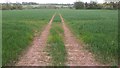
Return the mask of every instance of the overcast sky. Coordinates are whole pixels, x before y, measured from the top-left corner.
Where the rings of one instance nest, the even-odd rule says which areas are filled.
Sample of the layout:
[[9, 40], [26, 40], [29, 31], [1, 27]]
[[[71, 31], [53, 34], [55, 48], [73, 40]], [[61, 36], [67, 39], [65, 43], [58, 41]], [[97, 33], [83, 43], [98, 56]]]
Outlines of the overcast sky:
[[21, 2], [19, 3], [24, 2], [31, 2], [44, 3], [71, 3], [71, 4], [75, 2], [76, 1], [81, 1], [85, 2], [96, 1], [100, 3], [103, 3], [105, 1], [103, 0], [0, 0], [0, 3], [10, 2], [14, 3], [17, 2]]

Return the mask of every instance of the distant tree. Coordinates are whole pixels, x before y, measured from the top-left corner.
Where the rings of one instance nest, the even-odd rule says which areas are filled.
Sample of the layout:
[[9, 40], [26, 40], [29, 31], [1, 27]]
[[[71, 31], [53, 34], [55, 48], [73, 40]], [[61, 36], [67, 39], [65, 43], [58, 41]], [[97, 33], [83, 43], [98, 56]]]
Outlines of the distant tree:
[[114, 3], [116, 2], [112, 2], [108, 3], [103, 3], [103, 8], [108, 9], [118, 9], [118, 2]]
[[89, 5], [89, 9], [97, 9], [98, 6], [96, 2], [92, 1], [91, 1]]
[[11, 5], [8, 3], [6, 3], [2, 5], [2, 10], [10, 10], [11, 9]]
[[2, 5], [0, 3], [0, 10], [2, 10]]
[[89, 6], [89, 5], [86, 1], [85, 6], [86, 10]]
[[104, 7], [102, 5], [104, 4], [97, 4], [97, 9], [102, 9]]
[[118, 8], [120, 11], [120, 0], [118, 3]]
[[14, 9], [22, 10], [22, 5], [18, 3], [6, 3], [2, 5], [2, 10], [16, 10]]
[[82, 2], [75, 2], [74, 5], [75, 9], [83, 9], [84, 7], [84, 3]]
[[17, 9], [22, 10], [23, 9], [22, 5], [17, 5]]
[[111, 4], [112, 4], [113, 9], [117, 9], [118, 7], [118, 3], [116, 2], [117, 3], [112, 2]]

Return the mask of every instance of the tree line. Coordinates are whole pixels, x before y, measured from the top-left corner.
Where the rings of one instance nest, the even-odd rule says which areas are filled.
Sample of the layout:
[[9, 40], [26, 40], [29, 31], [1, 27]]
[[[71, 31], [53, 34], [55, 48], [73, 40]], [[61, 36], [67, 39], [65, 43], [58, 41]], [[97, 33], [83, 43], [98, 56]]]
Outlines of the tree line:
[[5, 10], [22, 10], [23, 9], [23, 5], [40, 5], [38, 3], [34, 2], [24, 2], [20, 3], [2, 3], [2, 7], [0, 7], [0, 9]]
[[16, 10], [14, 9], [18, 10], [22, 10], [23, 8], [21, 4], [19, 3], [10, 4], [8, 3], [4, 3], [6, 4], [2, 4], [2, 8], [0, 9], [5, 10]]
[[106, 2], [102, 4], [97, 3], [97, 2], [92, 1], [89, 3], [85, 2], [87, 3], [81, 2], [75, 2], [74, 4], [74, 8], [77, 9], [118, 9], [120, 2], [115, 2], [117, 3], [113, 2], [108, 3]]
[[[96, 2], [92, 1], [89, 3], [86, 2], [86, 3], [79, 1], [80, 2], [76, 2], [73, 4], [71, 4], [75, 6], [72, 7], [71, 5], [70, 8], [81, 9], [118, 9], [120, 6], [120, 2], [116, 2], [115, 4], [115, 2], [111, 2], [107, 3], [107, 2], [100, 4]], [[1, 7], [0, 5], [0, 9], [5, 10], [22, 10], [23, 9], [23, 5], [40, 5], [38, 3], [32, 2], [24, 2], [20, 3], [3, 3]], [[64, 5], [69, 6], [69, 4], [61, 4]], [[58, 5], [62, 5], [60, 4], [55, 4]], [[37, 6], [36, 8], [38, 8]], [[52, 7], [52, 4], [51, 5]], [[54, 4], [53, 3], [53, 5], [54, 5]]]

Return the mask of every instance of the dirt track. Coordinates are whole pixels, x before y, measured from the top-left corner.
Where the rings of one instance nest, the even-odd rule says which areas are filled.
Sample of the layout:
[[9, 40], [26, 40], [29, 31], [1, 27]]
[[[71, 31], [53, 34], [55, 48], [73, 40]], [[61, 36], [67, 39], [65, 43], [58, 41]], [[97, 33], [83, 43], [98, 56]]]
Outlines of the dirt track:
[[[82, 44], [76, 40], [76, 39], [72, 33], [71, 33], [69, 29], [66, 25], [62, 16], [61, 15], [60, 13], [60, 17], [63, 25], [64, 33], [65, 45], [67, 52], [67, 61], [65, 65], [70, 66], [100, 66], [102, 65], [95, 61], [95, 60], [92, 54], [83, 48], [83, 44]], [[47, 43], [46, 42], [48, 37], [52, 22], [55, 16], [55, 13], [49, 23], [43, 31], [40, 36], [34, 38], [33, 44], [27, 51], [19, 60], [16, 64], [15, 66], [46, 66], [50, 65], [51, 58], [52, 57], [48, 56], [47, 52], [44, 51]]]
[[67, 60], [66, 65], [71, 66], [99, 66], [97, 65], [101, 66], [102, 65], [97, 62], [95, 60], [92, 54], [84, 49], [83, 46], [83, 44], [82, 44], [76, 40], [76, 39], [70, 31], [68, 27], [65, 25], [63, 17], [62, 17], [60, 13], [60, 17], [63, 25], [64, 33], [65, 41], [65, 45], [67, 52], [68, 56], [67, 54]]
[[22, 56], [18, 62], [17, 64], [16, 62], [16, 66], [45, 66], [50, 64], [50, 58], [44, 50], [45, 50], [47, 38], [49, 34], [49, 31], [51, 27], [52, 22], [54, 18], [55, 15], [55, 13], [49, 23], [43, 31], [40, 36], [34, 38], [33, 44], [28, 50], [25, 54], [26, 55]]

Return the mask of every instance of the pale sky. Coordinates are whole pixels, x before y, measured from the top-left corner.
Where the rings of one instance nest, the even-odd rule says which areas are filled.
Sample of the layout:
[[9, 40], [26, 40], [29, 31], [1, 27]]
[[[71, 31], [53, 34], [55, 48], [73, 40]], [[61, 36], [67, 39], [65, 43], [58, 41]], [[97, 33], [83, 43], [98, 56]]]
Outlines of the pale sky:
[[66, 3], [70, 3], [71, 4], [77, 1], [81, 1], [85, 2], [96, 1], [99, 3], [103, 3], [105, 1], [103, 0], [0, 0], [0, 3], [10, 2], [14, 3], [17, 2], [21, 2], [19, 3], [24, 2], [31, 2], [44, 3], [64, 3], [62, 4]]

